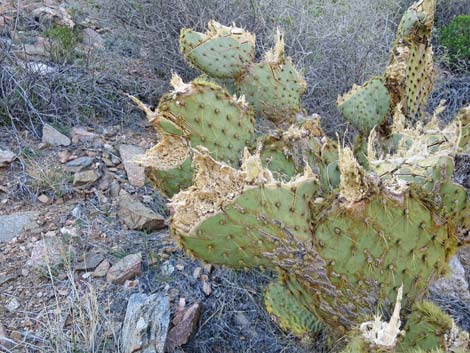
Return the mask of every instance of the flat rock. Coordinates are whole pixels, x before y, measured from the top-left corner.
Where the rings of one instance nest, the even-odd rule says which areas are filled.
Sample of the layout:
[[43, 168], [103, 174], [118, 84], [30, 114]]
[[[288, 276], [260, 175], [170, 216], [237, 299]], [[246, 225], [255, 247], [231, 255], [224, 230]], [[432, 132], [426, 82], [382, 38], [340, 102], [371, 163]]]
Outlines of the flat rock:
[[449, 272], [446, 277], [441, 278], [432, 284], [430, 288], [431, 293], [436, 294], [440, 296], [448, 297], [457, 298], [464, 302], [470, 303], [470, 295], [469, 284], [467, 281], [465, 274], [465, 270], [458, 256], [451, 257], [449, 264]]
[[172, 351], [176, 348], [186, 344], [193, 333], [197, 325], [200, 316], [201, 310], [201, 303], [195, 303], [185, 310], [182, 316], [179, 317], [177, 322], [173, 328], [169, 331], [167, 341], [167, 350]]
[[111, 265], [108, 260], [105, 259], [99, 264], [93, 272], [92, 275], [93, 277], [97, 278], [106, 276], [111, 266]]
[[96, 268], [104, 259], [104, 257], [102, 254], [94, 253], [88, 253], [86, 254], [85, 254], [82, 260], [77, 263], [76, 264], [74, 268], [77, 270], [92, 270]]
[[119, 210], [118, 214], [122, 222], [127, 225], [130, 229], [152, 231], [165, 227], [165, 221], [164, 217], [147, 207], [141, 202], [133, 200], [127, 195], [121, 195], [119, 199]]
[[109, 282], [116, 284], [123, 284], [127, 280], [133, 279], [141, 274], [142, 268], [141, 270], [142, 257], [141, 253], [137, 253], [128, 255], [116, 263], [111, 267], [107, 273], [106, 280]]
[[65, 165], [65, 169], [68, 171], [76, 173], [90, 166], [93, 162], [93, 158], [85, 156], [68, 161]]
[[30, 260], [28, 261], [28, 265], [36, 269], [39, 269], [57, 266], [65, 262], [69, 262], [75, 253], [75, 248], [64, 243], [61, 238], [55, 237], [48, 237], [35, 242], [32, 248]]
[[145, 150], [139, 146], [123, 144], [119, 146], [119, 151], [124, 164], [125, 169], [128, 177], [129, 183], [134, 186], [140, 187], [144, 186], [145, 182], [145, 173], [144, 168], [139, 165], [136, 161], [138, 156], [144, 154]]
[[13, 151], [5, 150], [1, 150], [0, 148], [0, 167], [4, 167], [9, 165], [16, 157], [15, 153], [11, 152]]
[[86, 128], [82, 127], [76, 127], [72, 128], [71, 133], [72, 143], [77, 144], [75, 143], [81, 142], [85, 142], [92, 141], [98, 138], [99, 135], [95, 133], [88, 131]]
[[50, 125], [48, 124], [44, 124], [42, 132], [42, 142], [54, 146], [68, 146], [72, 143], [71, 142], [70, 138], [60, 132]]
[[34, 220], [39, 216], [39, 212], [33, 211], [28, 212], [20, 212], [7, 215], [0, 216], [0, 242], [8, 242], [13, 238], [20, 235], [24, 230], [38, 227]]
[[153, 353], [165, 353], [165, 346], [170, 319], [170, 301], [168, 297], [163, 295], [155, 294], [149, 296], [142, 293], [132, 295], [129, 299], [125, 317], [122, 328], [121, 335], [121, 349], [122, 353], [132, 353], [136, 352]]
[[76, 186], [81, 186], [94, 183], [95, 182], [99, 179], [101, 175], [98, 171], [94, 170], [84, 170], [86, 171], [81, 171], [74, 174], [73, 185]]

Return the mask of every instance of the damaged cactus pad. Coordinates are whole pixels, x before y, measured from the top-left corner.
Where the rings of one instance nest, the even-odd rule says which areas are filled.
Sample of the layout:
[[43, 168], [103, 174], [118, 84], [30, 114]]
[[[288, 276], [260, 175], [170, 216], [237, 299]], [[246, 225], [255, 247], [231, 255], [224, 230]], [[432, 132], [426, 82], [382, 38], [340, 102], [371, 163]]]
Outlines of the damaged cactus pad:
[[283, 35], [277, 32], [275, 45], [260, 62], [254, 62], [255, 36], [234, 25], [227, 27], [211, 21], [205, 34], [183, 28], [180, 39], [180, 48], [186, 60], [205, 75], [186, 84], [175, 74], [172, 80], [173, 91], [164, 95], [154, 112], [134, 98], [158, 133], [160, 141], [141, 158], [153, 185], [171, 198], [170, 232], [177, 242], [189, 255], [207, 262], [237, 269], [265, 268], [275, 277], [264, 293], [264, 303], [269, 314], [282, 329], [297, 336], [315, 338], [319, 332], [325, 332], [333, 351], [347, 353], [376, 352], [417, 353], [446, 352], [468, 352], [470, 335], [458, 327], [451, 317], [426, 299], [429, 285], [447, 274], [450, 260], [460, 248], [469, 245], [470, 205], [468, 190], [454, 181], [454, 157], [469, 153], [470, 107], [463, 108], [454, 121], [446, 126], [439, 121], [439, 114], [446, 108], [443, 102], [431, 115], [423, 110], [432, 85], [433, 71], [430, 38], [436, 4], [434, 0], [419, 0], [408, 9], [401, 22], [391, 51], [390, 62], [382, 76], [375, 77], [339, 97], [338, 109], [359, 134], [354, 149], [323, 134], [319, 115], [306, 116], [299, 103], [306, 86], [303, 77], [284, 52]]

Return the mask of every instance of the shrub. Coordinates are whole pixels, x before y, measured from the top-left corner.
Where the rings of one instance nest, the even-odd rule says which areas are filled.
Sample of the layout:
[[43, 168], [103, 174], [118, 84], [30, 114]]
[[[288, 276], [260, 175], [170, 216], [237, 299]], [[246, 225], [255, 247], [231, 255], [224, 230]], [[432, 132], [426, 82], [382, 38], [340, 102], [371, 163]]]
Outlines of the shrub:
[[456, 64], [460, 61], [470, 61], [470, 15], [461, 15], [455, 17], [448, 25], [443, 27], [441, 33], [440, 38], [441, 44], [447, 48], [449, 52], [449, 57], [452, 64]]

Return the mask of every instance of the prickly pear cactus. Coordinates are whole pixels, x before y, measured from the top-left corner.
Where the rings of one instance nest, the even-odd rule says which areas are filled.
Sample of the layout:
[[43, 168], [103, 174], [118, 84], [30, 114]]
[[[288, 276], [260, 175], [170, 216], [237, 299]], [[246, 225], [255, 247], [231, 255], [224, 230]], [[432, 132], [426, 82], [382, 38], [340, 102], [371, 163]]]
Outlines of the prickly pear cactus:
[[[285, 57], [282, 35], [278, 34], [275, 46], [259, 64], [253, 61], [254, 36], [236, 27], [227, 27], [211, 22], [205, 34], [183, 29], [180, 40], [181, 50], [189, 62], [209, 76], [185, 84], [177, 76], [173, 80], [174, 91], [164, 96], [154, 112], [138, 102], [161, 137], [161, 141], [142, 158], [151, 181], [168, 195], [173, 213], [170, 232], [188, 254], [208, 262], [238, 269], [262, 268], [274, 272], [278, 278], [266, 289], [264, 302], [268, 311], [284, 330], [302, 336], [325, 330], [329, 335], [331, 344], [347, 353], [374, 352], [463, 352], [468, 349], [469, 335], [457, 327], [450, 317], [425, 300], [428, 284], [447, 273], [449, 259], [469, 240], [462, 235], [470, 229], [470, 204], [468, 190], [453, 181], [454, 155], [469, 152], [469, 108], [461, 111], [455, 121], [446, 126], [439, 124], [438, 115], [445, 108], [441, 104], [431, 117], [422, 111], [432, 84], [432, 52], [429, 40], [434, 14], [435, 0], [421, 0], [413, 4], [403, 17], [391, 55], [390, 63], [383, 76], [374, 78], [340, 97], [337, 104], [344, 116], [360, 133], [354, 150], [325, 136], [316, 117], [296, 119], [305, 82], [290, 59]], [[255, 123], [254, 114], [270, 121], [267, 128]], [[240, 98], [234, 97], [222, 86], [226, 83], [235, 87]]]

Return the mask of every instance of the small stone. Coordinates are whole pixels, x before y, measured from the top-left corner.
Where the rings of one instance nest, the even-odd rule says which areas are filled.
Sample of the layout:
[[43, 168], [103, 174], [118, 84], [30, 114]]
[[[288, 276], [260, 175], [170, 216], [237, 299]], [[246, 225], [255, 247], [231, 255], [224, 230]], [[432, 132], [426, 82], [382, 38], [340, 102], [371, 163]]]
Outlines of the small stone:
[[4, 167], [8, 165], [12, 162], [13, 162], [16, 157], [15, 153], [14, 153], [11, 151], [5, 150], [1, 150], [0, 148], [0, 167]]
[[193, 333], [197, 325], [200, 316], [201, 310], [201, 303], [194, 303], [193, 305], [186, 309], [184, 313], [178, 323], [168, 332], [167, 345], [167, 349], [172, 352], [176, 348], [186, 344]]
[[82, 127], [76, 127], [72, 128], [71, 133], [72, 142], [75, 144], [79, 142], [83, 142], [92, 141], [98, 138], [98, 135], [92, 132], [89, 132], [86, 128]]
[[75, 265], [75, 269], [78, 270], [92, 270], [96, 268], [104, 259], [104, 257], [102, 254], [92, 253], [87, 253], [83, 258], [83, 260], [79, 262]]
[[164, 353], [167, 336], [170, 320], [170, 303], [168, 297], [163, 295], [155, 294], [148, 296], [141, 293], [131, 295], [128, 302], [126, 313], [121, 332], [121, 353], [128, 353], [142, 352], [153, 353]]
[[128, 194], [124, 194], [120, 196], [119, 205], [120, 206], [118, 214], [124, 224], [126, 224], [130, 229], [151, 231], [158, 230], [165, 227], [165, 219], [161, 216], [140, 202], [132, 200]]
[[162, 274], [166, 276], [170, 276], [174, 271], [174, 266], [169, 263], [171, 262], [165, 261], [161, 266], [161, 270]]
[[109, 188], [109, 195], [112, 197], [118, 197], [120, 192], [121, 188], [118, 181], [114, 180], [113, 180], [110, 185]]
[[202, 268], [200, 267], [196, 267], [193, 272], [193, 277], [194, 279], [198, 279], [200, 277], [202, 270]]
[[15, 298], [14, 298], [10, 300], [6, 306], [6, 309], [11, 313], [15, 312], [16, 310], [20, 308], [20, 304], [18, 300]]
[[41, 240], [37, 242], [33, 245], [30, 260], [28, 261], [28, 265], [34, 268], [44, 268], [53, 267], [61, 264], [71, 259], [75, 253], [75, 249], [71, 246], [67, 246], [60, 238], [54, 237], [49, 237]]
[[50, 125], [48, 124], [44, 124], [42, 132], [43, 134], [42, 138], [42, 142], [46, 143], [53, 146], [69, 146], [71, 143], [70, 139], [66, 136], [58, 131]]
[[47, 195], [43, 194], [42, 193], [39, 197], [38, 195], [38, 199], [41, 203], [45, 204], [48, 204], [50, 201], [49, 197]]
[[128, 255], [119, 261], [110, 268], [108, 272], [106, 277], [107, 281], [116, 284], [123, 284], [127, 280], [135, 278], [137, 276], [141, 275], [141, 269], [142, 257], [141, 253], [134, 254]]
[[79, 172], [85, 168], [89, 167], [93, 162], [93, 158], [85, 156], [81, 157], [71, 160], [65, 164], [65, 168], [67, 171], [74, 172], [74, 173]]
[[138, 146], [132, 145], [123, 145], [125, 144], [119, 146], [119, 151], [124, 164], [125, 169], [128, 177], [129, 183], [134, 186], [141, 187], [145, 186], [145, 173], [144, 168], [137, 163], [137, 158], [141, 155], [145, 153], [144, 149]]
[[9, 338], [7, 334], [6, 328], [0, 323], [0, 346], [2, 346], [8, 349], [12, 347], [15, 344]]
[[101, 277], [105, 277], [107, 274], [111, 266], [111, 265], [108, 260], [105, 259], [97, 266], [92, 275], [92, 277], [98, 278]]
[[68, 151], [66, 150], [58, 152], [58, 156], [59, 162], [63, 164], [67, 162], [71, 156], [71, 153]]
[[133, 280], [126, 280], [124, 284], [124, 287], [127, 289], [131, 289], [137, 287], [139, 283], [139, 280], [137, 279]]
[[180, 264], [178, 264], [175, 266], [177, 270], [182, 271], [184, 270], [184, 265]]
[[101, 175], [95, 170], [86, 170], [74, 174], [73, 185], [76, 186], [81, 186], [91, 184], [95, 182], [99, 179]]
[[204, 293], [206, 296], [210, 296], [212, 292], [212, 289], [208, 281], [208, 279], [206, 275], [201, 275], [202, 287], [202, 289]]
[[62, 227], [60, 230], [60, 233], [66, 238], [74, 239], [78, 239], [81, 237], [81, 233], [78, 227], [70, 226], [66, 227]]
[[23, 337], [21, 333], [20, 332], [15, 330], [10, 333], [10, 337], [13, 341], [18, 342], [20, 342], [21, 341]]
[[84, 45], [96, 48], [102, 48], [104, 44], [104, 40], [100, 34], [94, 30], [90, 28], [85, 28], [82, 32], [83, 39], [83, 43]]

